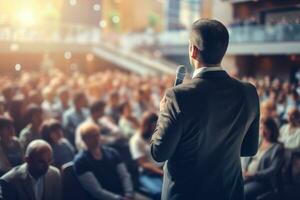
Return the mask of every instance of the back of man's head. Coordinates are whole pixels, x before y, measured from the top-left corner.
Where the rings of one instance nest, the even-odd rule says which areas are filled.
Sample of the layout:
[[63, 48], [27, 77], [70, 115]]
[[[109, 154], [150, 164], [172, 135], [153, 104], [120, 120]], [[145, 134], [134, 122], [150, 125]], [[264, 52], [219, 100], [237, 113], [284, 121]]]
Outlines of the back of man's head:
[[198, 58], [202, 60], [203, 64], [211, 65], [220, 64], [226, 52], [228, 45], [229, 39], [229, 35], [228, 31], [224, 25], [220, 22], [216, 20], [204, 19], [199, 19], [193, 23], [190, 38], [191, 44], [196, 47], [199, 51]]

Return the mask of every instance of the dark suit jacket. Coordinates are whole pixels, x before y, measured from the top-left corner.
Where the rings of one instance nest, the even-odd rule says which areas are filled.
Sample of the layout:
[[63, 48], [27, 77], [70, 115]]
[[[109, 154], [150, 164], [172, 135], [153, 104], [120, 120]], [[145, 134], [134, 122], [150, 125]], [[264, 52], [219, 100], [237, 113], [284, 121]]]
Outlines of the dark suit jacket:
[[[28, 174], [26, 164], [24, 164], [14, 168], [1, 177], [0, 181], [0, 185], [2, 189], [3, 200], [35, 200], [34, 192], [30, 178]], [[60, 174], [59, 170], [51, 166], [50, 166], [46, 175], [45, 174], [44, 189], [43, 200], [61, 200], [61, 183]]]
[[[284, 163], [284, 149], [283, 145], [279, 143], [274, 143], [271, 148], [267, 150], [265, 154], [264, 154], [259, 162], [259, 163], [256, 174], [255, 175], [245, 180], [248, 182], [251, 181], [256, 181], [263, 182], [266, 184], [274, 185], [279, 177], [280, 173], [280, 169], [281, 169]], [[251, 157], [245, 159], [245, 169], [247, 170], [251, 162], [252, 158]]]
[[252, 156], [256, 154], [258, 146], [259, 118], [259, 100], [255, 87], [248, 83], [244, 83], [232, 78], [224, 71], [206, 71], [199, 74], [188, 83], [185, 83], [170, 89], [166, 93], [166, 107], [160, 113], [155, 132], [151, 141], [151, 153], [154, 160], [161, 162], [167, 160], [164, 169], [164, 180], [162, 198], [164, 200], [196, 200], [200, 199], [219, 200], [243, 200], [243, 180], [241, 171], [240, 156]]

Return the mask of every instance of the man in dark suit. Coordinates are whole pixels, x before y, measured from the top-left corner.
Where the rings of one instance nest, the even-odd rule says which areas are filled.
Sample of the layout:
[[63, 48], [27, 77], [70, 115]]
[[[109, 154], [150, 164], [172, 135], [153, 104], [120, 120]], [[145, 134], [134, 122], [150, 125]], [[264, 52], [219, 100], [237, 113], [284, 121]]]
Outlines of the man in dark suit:
[[189, 50], [191, 63], [195, 69], [192, 80], [167, 90], [160, 106], [160, 113], [156, 129], [151, 141], [151, 152], [153, 159], [159, 162], [166, 161], [164, 168], [163, 200], [196, 200], [200, 199], [217, 200], [244, 200], [243, 187], [243, 180], [241, 170], [240, 156], [252, 156], [256, 154], [258, 146], [259, 118], [259, 101], [255, 86], [239, 81], [229, 76], [221, 67], [221, 61], [227, 49], [229, 37], [226, 27], [220, 21], [203, 19], [193, 23], [190, 39]]
[[26, 163], [16, 167], [11, 170], [4, 175], [0, 179], [0, 184], [1, 190], [0, 197], [1, 199], [1, 193], [4, 200], [61, 200], [61, 179], [59, 170], [51, 166], [49, 166], [52, 159], [52, 150], [49, 144], [42, 140], [36, 140], [31, 142], [28, 146], [26, 150]]

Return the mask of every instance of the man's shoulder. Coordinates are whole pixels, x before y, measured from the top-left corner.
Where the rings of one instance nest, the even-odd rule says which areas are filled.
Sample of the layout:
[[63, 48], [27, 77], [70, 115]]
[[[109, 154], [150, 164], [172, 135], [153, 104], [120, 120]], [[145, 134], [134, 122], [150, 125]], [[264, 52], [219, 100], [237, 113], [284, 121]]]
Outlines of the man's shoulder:
[[86, 162], [88, 158], [86, 150], [82, 150], [78, 152], [75, 156], [73, 161], [75, 166], [77, 163]]
[[57, 170], [57, 168], [53, 166], [49, 166], [49, 168], [47, 174], [47, 175], [54, 176], [60, 176], [60, 172], [58, 168]]
[[18, 166], [17, 166], [13, 168], [1, 177], [1, 180], [4, 180], [6, 182], [11, 183], [19, 180], [24, 178], [27, 172], [26, 169], [25, 164], [23, 164]]

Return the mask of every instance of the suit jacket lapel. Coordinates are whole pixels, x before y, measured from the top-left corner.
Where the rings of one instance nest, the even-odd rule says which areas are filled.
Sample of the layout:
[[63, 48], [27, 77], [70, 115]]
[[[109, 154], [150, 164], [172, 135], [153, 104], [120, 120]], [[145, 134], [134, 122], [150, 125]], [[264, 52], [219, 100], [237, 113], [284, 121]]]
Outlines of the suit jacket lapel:
[[27, 169], [26, 164], [23, 164], [21, 167], [21, 171], [22, 181], [23, 179], [22, 183], [27, 195], [28, 195], [29, 199], [31, 200], [35, 200], [35, 197], [32, 185], [32, 183], [29, 176]]
[[48, 173], [44, 176], [43, 181], [43, 192], [42, 199], [45, 200], [49, 199], [49, 194], [47, 197], [46, 193], [47, 195], [47, 188], [49, 188]]

